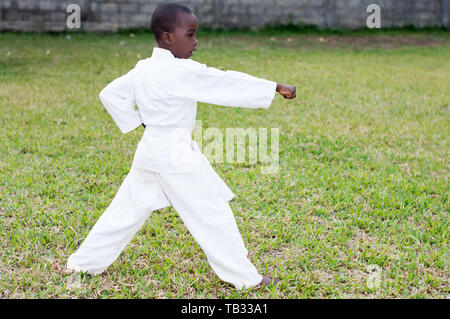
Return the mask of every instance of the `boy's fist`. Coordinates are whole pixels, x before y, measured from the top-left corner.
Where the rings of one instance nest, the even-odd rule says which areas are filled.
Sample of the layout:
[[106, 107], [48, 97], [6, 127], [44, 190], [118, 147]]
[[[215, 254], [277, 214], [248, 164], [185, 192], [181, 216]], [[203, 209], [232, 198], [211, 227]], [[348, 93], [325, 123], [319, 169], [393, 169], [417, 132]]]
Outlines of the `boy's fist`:
[[296, 97], [296, 87], [291, 85], [283, 84], [277, 84], [276, 91], [286, 99], [292, 99]]

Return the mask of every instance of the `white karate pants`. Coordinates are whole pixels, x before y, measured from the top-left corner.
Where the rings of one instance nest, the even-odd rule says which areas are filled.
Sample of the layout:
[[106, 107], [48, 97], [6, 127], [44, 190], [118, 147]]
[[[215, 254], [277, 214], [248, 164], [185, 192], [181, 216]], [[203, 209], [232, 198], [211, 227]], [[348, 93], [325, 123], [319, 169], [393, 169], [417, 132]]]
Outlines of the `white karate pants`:
[[204, 252], [212, 268], [221, 280], [231, 283], [238, 289], [247, 288], [257, 285], [261, 281], [262, 277], [247, 257], [248, 253], [244, 245], [228, 201], [233, 195], [227, 197], [220, 184], [221, 180], [207, 161], [194, 172], [176, 174], [158, 173], [137, 168], [132, 166], [110, 205], [99, 219], [77, 251], [69, 257], [67, 265], [68, 270], [81, 271], [93, 274], [98, 274], [102, 272], [112, 263], [116, 260], [122, 251], [142, 226], [152, 211], [172, 205], [187, 228]]

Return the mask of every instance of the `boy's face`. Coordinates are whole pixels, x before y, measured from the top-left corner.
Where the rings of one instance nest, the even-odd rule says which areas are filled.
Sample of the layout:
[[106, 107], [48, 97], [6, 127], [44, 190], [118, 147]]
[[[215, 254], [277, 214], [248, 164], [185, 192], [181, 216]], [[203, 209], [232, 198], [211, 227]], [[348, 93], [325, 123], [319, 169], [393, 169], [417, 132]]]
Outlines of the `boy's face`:
[[193, 51], [195, 51], [198, 44], [198, 40], [196, 38], [196, 33], [198, 29], [198, 23], [197, 19], [194, 14], [181, 13], [178, 17], [178, 24], [174, 29], [173, 33], [164, 32], [162, 38], [163, 46], [171, 51], [174, 56], [178, 58], [188, 59], [193, 55]]

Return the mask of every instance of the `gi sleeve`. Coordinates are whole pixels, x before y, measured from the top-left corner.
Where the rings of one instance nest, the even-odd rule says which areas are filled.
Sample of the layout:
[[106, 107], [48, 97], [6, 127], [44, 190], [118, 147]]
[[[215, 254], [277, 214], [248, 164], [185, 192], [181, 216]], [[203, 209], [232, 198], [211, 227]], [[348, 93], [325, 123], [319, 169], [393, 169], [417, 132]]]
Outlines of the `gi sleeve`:
[[200, 102], [225, 106], [235, 107], [256, 108], [263, 108], [267, 109], [270, 105], [275, 95], [277, 83], [268, 80], [259, 78], [243, 73], [235, 71], [224, 71], [190, 60], [186, 66], [179, 69], [168, 85], [171, 89], [170, 93], [177, 97], [191, 99]]
[[132, 81], [132, 75], [133, 69], [130, 72], [116, 79], [110, 83], [100, 92], [99, 96], [102, 103], [117, 125], [123, 134], [130, 132], [140, 125], [142, 122], [138, 109], [135, 108], [136, 103]]

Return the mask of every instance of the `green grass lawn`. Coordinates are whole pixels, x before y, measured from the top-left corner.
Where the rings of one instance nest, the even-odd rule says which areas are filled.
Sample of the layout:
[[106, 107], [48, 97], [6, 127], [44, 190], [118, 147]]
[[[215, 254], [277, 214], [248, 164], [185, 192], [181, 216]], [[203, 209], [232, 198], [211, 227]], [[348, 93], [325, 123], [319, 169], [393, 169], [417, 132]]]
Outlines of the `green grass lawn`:
[[[99, 101], [98, 93], [107, 84], [133, 67], [139, 59], [150, 56], [154, 43], [151, 34], [139, 32], [132, 36], [125, 32], [113, 35], [72, 34], [69, 40], [65, 34], [0, 34], [0, 298], [445, 298], [449, 296], [449, 145], [450, 40], [447, 32], [406, 32], [396, 31], [381, 33], [297, 33], [293, 32], [243, 32], [201, 33], [194, 59], [210, 66], [244, 72], [260, 77], [297, 86], [297, 98], [289, 101], [277, 96], [268, 110], [239, 109], [199, 104], [197, 119], [202, 121], [203, 128], [216, 127], [224, 132], [227, 127], [280, 128], [280, 170], [274, 175], [260, 174], [261, 164], [214, 163], [214, 167], [237, 196], [230, 203], [251, 259], [262, 274], [279, 276], [279, 285], [263, 290], [236, 290], [213, 273], [203, 253], [172, 208], [156, 211], [118, 259], [102, 275], [94, 276], [65, 273], [67, 257], [76, 250], [111, 201], [130, 168], [135, 149], [143, 131], [142, 127], [124, 136]], [[379, 285], [370, 284], [376, 275]]]

